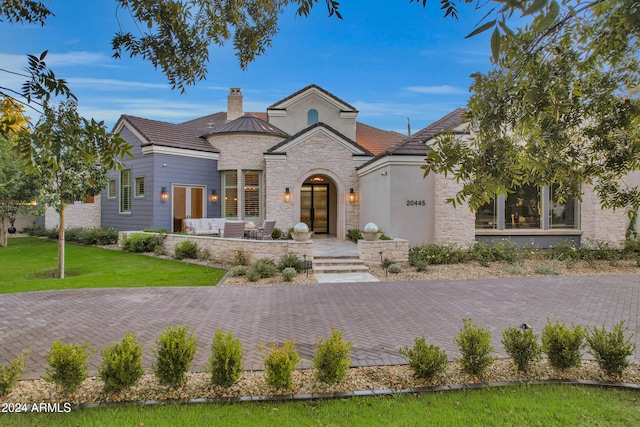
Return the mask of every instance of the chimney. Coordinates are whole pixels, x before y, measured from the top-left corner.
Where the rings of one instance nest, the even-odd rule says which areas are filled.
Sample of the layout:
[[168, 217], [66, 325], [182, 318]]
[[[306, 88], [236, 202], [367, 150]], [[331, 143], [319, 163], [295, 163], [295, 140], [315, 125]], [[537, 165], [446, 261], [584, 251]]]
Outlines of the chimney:
[[228, 96], [227, 118], [227, 122], [237, 119], [243, 115], [243, 98], [241, 88], [230, 88], [230, 92]]

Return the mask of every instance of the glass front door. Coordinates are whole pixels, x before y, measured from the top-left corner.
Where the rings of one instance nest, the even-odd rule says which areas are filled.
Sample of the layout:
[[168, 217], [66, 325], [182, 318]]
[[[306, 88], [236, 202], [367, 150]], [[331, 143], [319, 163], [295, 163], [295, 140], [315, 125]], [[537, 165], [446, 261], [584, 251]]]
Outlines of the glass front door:
[[300, 214], [300, 220], [308, 225], [311, 231], [318, 233], [329, 233], [329, 184], [308, 184], [301, 187], [300, 202], [301, 209]]
[[178, 186], [173, 186], [173, 232], [180, 232], [184, 231], [183, 220], [187, 218], [202, 218], [204, 215], [204, 187]]

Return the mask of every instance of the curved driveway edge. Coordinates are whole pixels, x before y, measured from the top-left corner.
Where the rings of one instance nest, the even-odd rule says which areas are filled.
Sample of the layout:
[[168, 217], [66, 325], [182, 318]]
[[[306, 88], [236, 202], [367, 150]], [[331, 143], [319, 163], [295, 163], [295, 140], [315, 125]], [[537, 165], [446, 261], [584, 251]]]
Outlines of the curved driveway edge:
[[[0, 364], [31, 348], [24, 379], [39, 378], [47, 367], [44, 357], [54, 341], [87, 343], [98, 351], [89, 358], [90, 374], [96, 373], [102, 347], [121, 340], [126, 331], [133, 331], [144, 348], [144, 366], [150, 370], [153, 357], [152, 348], [157, 337], [167, 326], [192, 325], [199, 342], [192, 370], [199, 372], [208, 361], [211, 341], [216, 328], [231, 332], [243, 342], [246, 370], [263, 369], [259, 345], [295, 339], [302, 358], [299, 368], [311, 367], [316, 337], [329, 337], [330, 328], [344, 329], [344, 338], [353, 342], [352, 366], [401, 364], [407, 361], [397, 353], [398, 348], [413, 344], [414, 338], [427, 334], [427, 341], [441, 346], [452, 359], [459, 355], [453, 340], [462, 325], [461, 318], [469, 318], [492, 332], [492, 342], [498, 356], [506, 356], [500, 342], [502, 329], [527, 321], [538, 334], [549, 319], [586, 326], [611, 326], [623, 319], [638, 342], [640, 293], [640, 275], [612, 275], [608, 276], [565, 276], [470, 280], [353, 283], [329, 283], [313, 285], [149, 288], [64, 290], [0, 295]], [[640, 359], [639, 348], [634, 355], [636, 361]]]

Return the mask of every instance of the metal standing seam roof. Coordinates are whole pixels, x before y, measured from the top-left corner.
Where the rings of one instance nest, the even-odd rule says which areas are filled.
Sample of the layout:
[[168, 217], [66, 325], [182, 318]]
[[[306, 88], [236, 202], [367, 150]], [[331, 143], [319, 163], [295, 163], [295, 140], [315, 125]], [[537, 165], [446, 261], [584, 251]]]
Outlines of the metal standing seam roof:
[[386, 156], [399, 155], [427, 155], [429, 149], [424, 143], [443, 133], [452, 130], [457, 127], [465, 121], [464, 115], [467, 109], [462, 108], [458, 108], [412, 135], [406, 137], [396, 144], [382, 152], [372, 159], [359, 167], [359, 169], [368, 165]]
[[205, 138], [212, 135], [228, 133], [260, 133], [283, 137], [288, 137], [289, 135], [285, 132], [263, 120], [252, 113], [245, 113], [244, 115], [230, 122], [216, 128], [202, 135], [201, 137]]

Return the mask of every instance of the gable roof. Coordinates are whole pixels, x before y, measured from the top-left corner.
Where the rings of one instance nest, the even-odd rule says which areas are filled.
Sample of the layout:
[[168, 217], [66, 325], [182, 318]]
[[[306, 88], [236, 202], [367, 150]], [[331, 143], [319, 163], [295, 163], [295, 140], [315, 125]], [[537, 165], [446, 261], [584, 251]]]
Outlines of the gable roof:
[[192, 125], [175, 124], [132, 116], [123, 115], [116, 126], [116, 128], [125, 123], [134, 128], [136, 132], [143, 137], [142, 146], [154, 145], [198, 151], [216, 153], [220, 151], [212, 146], [206, 141], [198, 137], [202, 134], [202, 130]]
[[255, 133], [266, 134], [283, 137], [289, 136], [288, 134], [251, 113], [247, 113], [242, 116], [230, 122], [216, 128], [202, 135], [202, 139], [215, 134], [236, 133]]
[[394, 155], [417, 156], [426, 156], [430, 148], [426, 146], [426, 142], [445, 132], [453, 130], [465, 122], [464, 116], [466, 109], [462, 108], [458, 108], [419, 131], [412, 135], [406, 137], [396, 144], [380, 153], [375, 157], [358, 168], [360, 169], [384, 157]]
[[361, 155], [367, 155], [371, 156], [374, 155], [370, 151], [331, 127], [321, 122], [318, 122], [285, 139], [267, 150], [266, 153], [283, 153], [287, 150], [280, 151], [289, 144], [294, 142], [304, 135], [307, 134], [312, 133], [317, 129], [325, 129], [343, 141], [347, 146], [351, 146], [353, 152], [359, 151]]
[[357, 112], [357, 109], [346, 102], [339, 98], [317, 85], [312, 84], [306, 87], [267, 107], [267, 110], [272, 110], [283, 109], [294, 100], [304, 93], [310, 91], [317, 91], [325, 97], [337, 104], [338, 104], [342, 111], [348, 111]]

